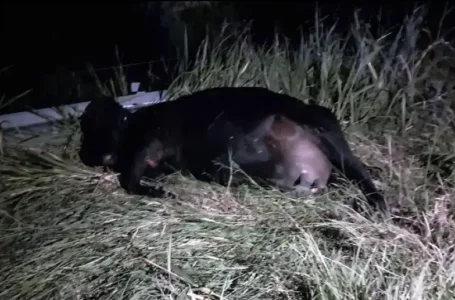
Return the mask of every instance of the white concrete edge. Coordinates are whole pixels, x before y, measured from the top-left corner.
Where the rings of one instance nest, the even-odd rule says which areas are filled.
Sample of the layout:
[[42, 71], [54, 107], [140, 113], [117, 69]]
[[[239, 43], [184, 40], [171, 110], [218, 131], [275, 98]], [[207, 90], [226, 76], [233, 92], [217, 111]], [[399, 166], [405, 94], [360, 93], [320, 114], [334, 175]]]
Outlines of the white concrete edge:
[[[40, 125], [55, 121], [62, 119], [62, 114], [67, 114], [79, 117], [88, 104], [90, 102], [81, 102], [68, 105], [60, 106], [56, 108], [46, 108], [34, 110], [30, 112], [26, 111], [8, 114], [0, 115], [0, 128], [6, 129], [26, 127]], [[143, 92], [140, 92], [136, 94], [118, 97], [115, 99], [122, 104], [122, 106], [129, 110], [133, 110], [140, 107], [151, 105], [165, 101], [166, 91]]]

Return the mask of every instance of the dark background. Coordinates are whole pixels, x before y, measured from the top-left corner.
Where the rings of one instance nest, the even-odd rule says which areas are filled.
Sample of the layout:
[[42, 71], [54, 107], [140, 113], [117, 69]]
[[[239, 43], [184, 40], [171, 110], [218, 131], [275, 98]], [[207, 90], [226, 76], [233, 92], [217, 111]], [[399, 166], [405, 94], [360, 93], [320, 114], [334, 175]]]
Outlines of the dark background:
[[[145, 81], [149, 65], [142, 62], [164, 60], [172, 64], [177, 56], [170, 45], [167, 31], [162, 28], [161, 24], [164, 13], [158, 4], [153, 4], [145, 15], [144, 3], [53, 3], [41, 4], [31, 3], [21, 4], [12, 2], [2, 4], [1, 29], [2, 34], [0, 68], [11, 67], [0, 73], [0, 94], [8, 98], [31, 89], [29, 94], [13, 106], [1, 109], [0, 114], [24, 110], [28, 107], [38, 108], [75, 102], [90, 101], [90, 99], [77, 99], [73, 97], [51, 95], [48, 91], [45, 76], [53, 76], [60, 80], [72, 72], [81, 76], [88, 76], [87, 64], [91, 63], [102, 80], [112, 77], [112, 66], [118, 66], [115, 50], [117, 45], [122, 64], [133, 64], [128, 70], [128, 81]], [[291, 38], [299, 35], [299, 26], [306, 30], [313, 23], [316, 2], [304, 1], [240, 1], [232, 3], [236, 17], [240, 20], [252, 20], [255, 41], [261, 43], [272, 40], [275, 27], [278, 24], [282, 32]], [[425, 2], [407, 1], [373, 2], [319, 2], [318, 6], [324, 15], [332, 15], [332, 20], [338, 20], [340, 30], [347, 29], [355, 8], [362, 8], [362, 18], [375, 22], [378, 18], [378, 10], [382, 7], [382, 25], [386, 26], [401, 25], [405, 14], [411, 12], [417, 5], [426, 3], [429, 12], [425, 20], [433, 31], [437, 29], [439, 18], [444, 8], [445, 2]], [[153, 65], [153, 72], [164, 79], [149, 87], [153, 90], [165, 89], [169, 81], [159, 61]], [[445, 28], [454, 26], [446, 23]], [[191, 14], [181, 18], [191, 18]], [[447, 20], [455, 20], [449, 16]]]

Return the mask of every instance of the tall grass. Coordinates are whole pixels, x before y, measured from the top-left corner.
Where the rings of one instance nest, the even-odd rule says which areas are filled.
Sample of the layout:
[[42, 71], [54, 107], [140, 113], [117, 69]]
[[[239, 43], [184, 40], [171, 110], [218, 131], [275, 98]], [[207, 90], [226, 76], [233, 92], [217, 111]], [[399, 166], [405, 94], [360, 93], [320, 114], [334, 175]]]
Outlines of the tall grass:
[[386, 32], [381, 36], [375, 36], [367, 29], [369, 25], [362, 22], [354, 13], [354, 21], [348, 34], [344, 36], [338, 35], [336, 25], [327, 26], [317, 17], [312, 32], [301, 36], [300, 44], [291, 46], [286, 38], [277, 34], [272, 46], [257, 46], [253, 44], [249, 24], [236, 25], [226, 24], [218, 37], [214, 40], [204, 39], [194, 61], [182, 61], [181, 66], [181, 74], [169, 89], [174, 98], [190, 92], [216, 86], [260, 86], [292, 95], [305, 101], [311, 100], [333, 108], [338, 117], [344, 117], [352, 124], [387, 118], [387, 124], [393, 124], [391, 128], [403, 131], [412, 121], [412, 109], [420, 99], [418, 95], [423, 92], [420, 87], [432, 78], [434, 72], [448, 71], [449, 66], [443, 63], [448, 58], [437, 56], [440, 48], [452, 50], [451, 45], [442, 39], [438, 39], [420, 50], [417, 43], [422, 37], [422, 28], [417, 10], [415, 15], [408, 17], [402, 26], [394, 32]]

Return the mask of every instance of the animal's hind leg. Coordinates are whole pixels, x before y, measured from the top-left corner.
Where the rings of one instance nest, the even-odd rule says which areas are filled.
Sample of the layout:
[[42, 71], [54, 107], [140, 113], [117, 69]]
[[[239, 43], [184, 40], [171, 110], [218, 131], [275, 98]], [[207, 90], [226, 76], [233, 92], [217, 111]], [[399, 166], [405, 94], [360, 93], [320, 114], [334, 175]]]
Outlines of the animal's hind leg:
[[359, 187], [365, 195], [369, 204], [380, 209], [382, 211], [386, 211], [387, 209], [384, 197], [376, 188], [367, 169], [363, 164], [352, 152], [340, 128], [339, 132], [324, 133], [321, 137], [325, 147], [324, 151], [334, 167], [343, 173], [350, 180], [354, 181]]

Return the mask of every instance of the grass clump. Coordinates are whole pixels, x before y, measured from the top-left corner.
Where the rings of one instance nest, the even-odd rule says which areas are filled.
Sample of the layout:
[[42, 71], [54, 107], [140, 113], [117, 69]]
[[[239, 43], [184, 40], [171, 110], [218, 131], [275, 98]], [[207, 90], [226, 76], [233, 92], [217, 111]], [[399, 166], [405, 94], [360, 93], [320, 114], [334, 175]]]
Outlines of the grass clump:
[[454, 152], [453, 101], [449, 83], [451, 47], [442, 39], [418, 47], [421, 30], [417, 10], [396, 32], [377, 36], [365, 30], [367, 26], [355, 18], [349, 35], [337, 36], [335, 27], [324, 27], [317, 21], [313, 33], [304, 35], [296, 48], [278, 35], [272, 46], [254, 46], [248, 28], [240, 30], [227, 26], [218, 40], [204, 40], [194, 62], [182, 62], [182, 72], [167, 92], [171, 100], [194, 91], [217, 86], [261, 86], [333, 108], [346, 130], [346, 136], [357, 155], [370, 166], [382, 170], [374, 173], [378, 186], [385, 192], [393, 217], [386, 220], [365, 217], [354, 212], [350, 207], [351, 198], [361, 197], [357, 188], [346, 186], [318, 198], [296, 199], [276, 191], [247, 186], [232, 189], [200, 182], [175, 174], [163, 179], [181, 198], [173, 200], [124, 195], [112, 175], [83, 167], [73, 155], [63, 159], [61, 149], [55, 147], [46, 151], [10, 144], [5, 147], [0, 168], [0, 213], [1, 219], [0, 298], [11, 299], [337, 299], [455, 299], [454, 212], [454, 176], [452, 156]]

